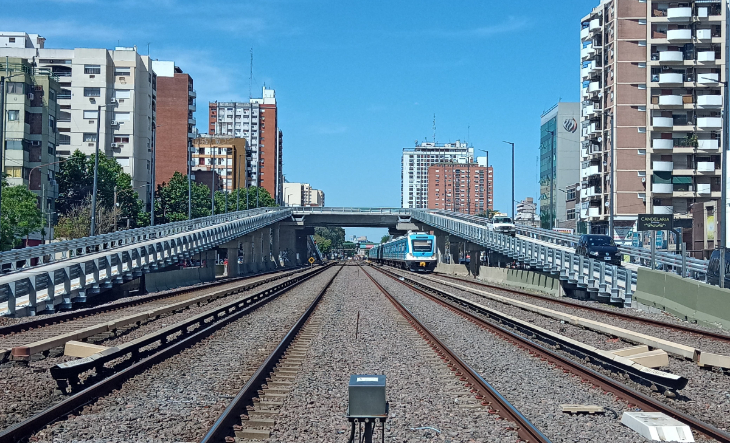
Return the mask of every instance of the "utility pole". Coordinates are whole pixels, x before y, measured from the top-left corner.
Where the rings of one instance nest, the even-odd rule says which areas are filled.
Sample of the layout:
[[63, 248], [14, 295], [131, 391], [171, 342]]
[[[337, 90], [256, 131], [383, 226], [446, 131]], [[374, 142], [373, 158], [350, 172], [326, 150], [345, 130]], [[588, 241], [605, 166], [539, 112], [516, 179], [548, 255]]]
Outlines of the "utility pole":
[[192, 172], [192, 151], [193, 147], [188, 143], [187, 168], [188, 190], [188, 220], [192, 220], [192, 208], [191, 195], [192, 183], [191, 185], [192, 180], [191, 176]]
[[611, 142], [609, 146], [609, 155], [610, 159], [609, 172], [609, 186], [610, 190], [609, 199], [609, 235], [613, 240], [614, 236], [614, 167], [614, 148], [615, 144], [614, 137], [614, 116], [615, 115], [611, 114]]
[[[211, 190], [211, 211], [212, 209], [211, 215], [215, 215], [215, 199], [214, 201], [215, 193], [215, 163], [216, 157], [215, 148], [211, 148], [211, 152], [213, 156], [211, 164], [212, 179]], [[211, 143], [209, 140], [209, 146]]]
[[117, 185], [115, 185], [114, 188], [113, 209], [114, 229], [115, 233], [117, 230], [118, 221], [117, 218]]
[[[236, 212], [240, 211], [239, 200], [240, 202], [240, 155], [238, 155], [236, 160], [237, 164], [237, 169], [238, 169], [237, 173], [236, 194]], [[245, 148], [244, 150], [244, 159], [245, 157]]]
[[[6, 114], [4, 109], [5, 105], [5, 76], [0, 76], [0, 165], [4, 165], [5, 127]], [[2, 192], [1, 185], [0, 188], [0, 208], [1, 208]], [[6, 59], [6, 70], [8, 69], [7, 62], [7, 56]], [[4, 173], [4, 166], [2, 170]], [[1, 216], [1, 210], [0, 211], [0, 218]]]
[[502, 141], [510, 145], [511, 145], [512, 151], [512, 196], [511, 203], [512, 215], [512, 219], [514, 222], [515, 214], [515, 159], [514, 153], [515, 145], [513, 142], [506, 141]]
[[97, 110], [97, 125], [96, 132], [95, 155], [94, 172], [93, 181], [92, 204], [91, 213], [90, 236], [94, 236], [96, 233], [96, 221], [97, 199], [98, 175], [99, 150], [100, 136], [100, 126], [102, 105], [98, 105]]

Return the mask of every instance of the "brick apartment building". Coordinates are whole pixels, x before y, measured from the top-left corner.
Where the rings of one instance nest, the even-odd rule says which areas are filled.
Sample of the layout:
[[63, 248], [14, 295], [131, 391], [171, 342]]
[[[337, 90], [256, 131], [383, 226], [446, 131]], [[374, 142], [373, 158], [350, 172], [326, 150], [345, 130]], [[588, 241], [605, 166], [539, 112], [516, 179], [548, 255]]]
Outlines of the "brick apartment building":
[[171, 61], [152, 61], [153, 71], [157, 74], [157, 107], [156, 114], [157, 120], [156, 143], [155, 180], [156, 186], [168, 181], [176, 171], [184, 175], [188, 174], [188, 162], [190, 149], [194, 135], [195, 120], [193, 116], [196, 95], [193, 85], [193, 80], [189, 74], [185, 73]]
[[428, 209], [440, 209], [469, 214], [479, 214], [493, 208], [493, 167], [482, 166], [475, 163], [439, 163], [428, 167]]

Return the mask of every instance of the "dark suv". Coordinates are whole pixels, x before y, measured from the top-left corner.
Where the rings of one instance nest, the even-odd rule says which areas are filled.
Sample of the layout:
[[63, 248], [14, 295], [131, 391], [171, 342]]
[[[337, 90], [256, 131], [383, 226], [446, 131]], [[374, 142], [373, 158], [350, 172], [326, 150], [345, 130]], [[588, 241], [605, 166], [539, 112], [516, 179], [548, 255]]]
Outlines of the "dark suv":
[[606, 235], [583, 234], [580, 238], [579, 242], [575, 250], [576, 254], [597, 260], [605, 261], [615, 265], [620, 265], [622, 258], [617, 246], [611, 237]]

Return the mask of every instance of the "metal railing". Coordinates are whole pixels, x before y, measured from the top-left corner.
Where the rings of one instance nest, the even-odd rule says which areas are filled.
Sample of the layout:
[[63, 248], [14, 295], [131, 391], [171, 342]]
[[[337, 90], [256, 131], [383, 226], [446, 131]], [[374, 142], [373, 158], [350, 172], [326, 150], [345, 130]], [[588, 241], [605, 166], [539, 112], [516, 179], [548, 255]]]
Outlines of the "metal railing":
[[502, 254], [531, 267], [558, 275], [560, 279], [588, 291], [597, 292], [598, 296], [607, 298], [614, 303], [622, 303], [626, 306], [630, 305], [636, 282], [637, 275], [634, 271], [582, 256], [566, 250], [489, 231], [483, 223], [475, 223], [460, 215], [444, 211], [412, 210], [412, 216], [417, 220], [443, 231]]
[[356, 207], [289, 207], [295, 214], [300, 213], [304, 213], [315, 214], [319, 213], [324, 214], [341, 213], [345, 213], [349, 214], [353, 213], [376, 214], [393, 214], [410, 216], [412, 209], [406, 208], [382, 208], [364, 207], [360, 208]]

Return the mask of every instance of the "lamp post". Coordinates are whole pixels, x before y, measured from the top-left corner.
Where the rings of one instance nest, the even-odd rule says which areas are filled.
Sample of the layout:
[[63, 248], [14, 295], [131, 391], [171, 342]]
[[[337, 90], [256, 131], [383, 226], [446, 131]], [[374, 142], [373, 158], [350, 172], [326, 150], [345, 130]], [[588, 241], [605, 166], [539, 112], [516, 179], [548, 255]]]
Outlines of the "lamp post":
[[157, 129], [163, 125], [155, 125], [152, 135], [152, 144], [151, 175], [151, 188], [150, 197], [151, 219], [151, 226], [155, 226], [155, 208], [154, 210], [155, 202], [155, 194], [156, 182], [155, 184], [156, 176], [155, 172], [156, 166], [156, 135]]
[[96, 232], [96, 218], [97, 200], [98, 178], [98, 168], [99, 150], [100, 132], [101, 112], [102, 108], [114, 105], [114, 103], [109, 104], [100, 104], [97, 108], [97, 121], [96, 136], [95, 151], [94, 174], [93, 181], [92, 204], [90, 232], [90, 236], [94, 236]]
[[515, 184], [514, 186], [515, 180], [515, 174], [514, 169], [515, 165], [514, 158], [514, 150], [515, 144], [512, 142], [507, 141], [503, 141], [503, 143], [506, 143], [511, 145], [512, 149], [512, 196], [511, 200], [512, 218], [514, 221], [515, 213], [515, 206], [514, 202], [515, 198], [514, 199]]

